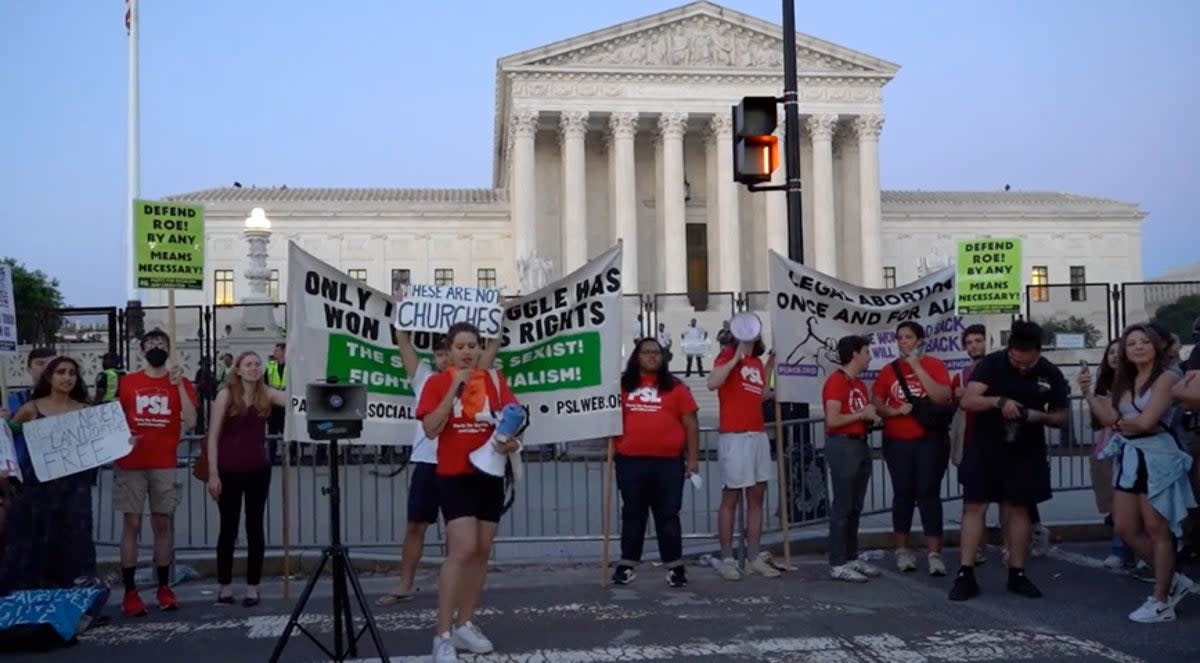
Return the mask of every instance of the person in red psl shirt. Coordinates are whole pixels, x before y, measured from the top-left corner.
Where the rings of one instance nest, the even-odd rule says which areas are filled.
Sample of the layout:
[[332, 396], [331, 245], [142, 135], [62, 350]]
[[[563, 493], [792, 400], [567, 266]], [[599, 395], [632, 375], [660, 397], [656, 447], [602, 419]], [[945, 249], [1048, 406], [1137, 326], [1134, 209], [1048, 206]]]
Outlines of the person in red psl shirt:
[[927, 546], [929, 573], [935, 577], [947, 575], [942, 553], [943, 518], [940, 485], [949, 462], [949, 447], [947, 431], [926, 430], [912, 413], [913, 405], [900, 382], [900, 378], [914, 399], [925, 397], [938, 404], [950, 404], [952, 396], [950, 376], [944, 363], [936, 358], [922, 355], [920, 349], [926, 332], [918, 323], [904, 321], [896, 329], [896, 341], [901, 358], [884, 366], [879, 372], [872, 388], [876, 410], [884, 418], [883, 453], [894, 488], [892, 519], [897, 569], [904, 572], [916, 570], [916, 557], [908, 544], [915, 509], [919, 508]]
[[500, 444], [492, 438], [495, 428], [494, 418], [507, 404], [515, 404], [516, 400], [502, 374], [478, 367], [483, 348], [479, 330], [469, 323], [456, 323], [448, 329], [449, 365], [446, 370], [428, 378], [417, 406], [416, 418], [420, 420], [426, 437], [437, 440], [437, 491], [446, 531], [447, 555], [439, 574], [438, 589], [437, 630], [433, 643], [433, 662], [458, 661], [455, 649], [464, 649], [476, 654], [485, 654], [494, 651], [494, 645], [472, 621], [484, 586], [492, 543], [496, 534], [504, 500], [504, 479], [477, 470], [471, 463], [469, 454], [491, 440], [498, 452], [509, 454], [520, 449], [515, 437]]
[[688, 387], [671, 374], [664, 359], [662, 347], [655, 338], [642, 338], [635, 346], [622, 377], [623, 435], [615, 440], [616, 481], [622, 499], [621, 558], [612, 577], [615, 584], [627, 584], [635, 578], [634, 569], [641, 560], [648, 514], [653, 515], [661, 559], [668, 572], [667, 581], [670, 587], [685, 587], [688, 582], [682, 556], [682, 529], [679, 515], [685, 478], [697, 473], [699, 441], [697, 405]]
[[870, 428], [877, 420], [876, 409], [870, 402], [869, 390], [859, 377], [871, 361], [869, 340], [860, 336], [848, 336], [839, 340], [837, 346], [840, 368], [828, 377], [822, 389], [826, 442], [825, 456], [832, 482], [832, 507], [829, 522], [829, 559], [832, 579], [854, 582], [864, 582], [881, 574], [879, 570], [857, 558], [859, 522], [872, 470], [873, 462], [867, 436]]
[[747, 493], [746, 524], [749, 560], [746, 571], [769, 577], [779, 577], [779, 571], [772, 567], [759, 549], [763, 524], [763, 507], [767, 483], [773, 473], [769, 442], [765, 429], [762, 403], [773, 396], [767, 381], [774, 368], [774, 356], [765, 367], [761, 358], [766, 350], [761, 339], [727, 346], [717, 357], [707, 380], [707, 388], [718, 392], [719, 412], [719, 461], [723, 478], [723, 490], [718, 515], [718, 535], [722, 556], [718, 571], [726, 580], [739, 580], [742, 574], [732, 554], [733, 523], [742, 492]]
[[182, 376], [182, 368], [173, 362], [168, 364], [171, 339], [164, 331], [156, 329], [145, 334], [140, 342], [147, 366], [141, 371], [127, 375], [119, 382], [118, 397], [136, 442], [132, 452], [115, 463], [112, 496], [113, 509], [123, 514], [123, 527], [120, 552], [124, 593], [122, 609], [127, 616], [146, 615], [146, 606], [137, 592], [135, 577], [143, 511], [148, 501], [154, 542], [153, 558], [158, 584], [156, 598], [160, 610], [174, 610], [180, 605], [169, 585], [169, 571], [173, 555], [172, 521], [180, 498], [177, 484], [177, 450], [182, 434], [197, 424], [197, 395], [193, 383]]

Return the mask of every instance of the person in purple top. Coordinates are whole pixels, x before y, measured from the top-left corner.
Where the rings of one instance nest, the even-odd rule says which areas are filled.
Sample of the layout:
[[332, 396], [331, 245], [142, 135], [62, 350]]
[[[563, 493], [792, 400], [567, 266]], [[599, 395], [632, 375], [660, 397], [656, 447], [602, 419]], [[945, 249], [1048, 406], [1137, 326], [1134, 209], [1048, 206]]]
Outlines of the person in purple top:
[[267, 386], [263, 379], [263, 362], [256, 352], [245, 352], [238, 356], [223, 388], [213, 401], [207, 441], [208, 493], [219, 505], [219, 530], [217, 548], [218, 604], [233, 604], [232, 576], [233, 556], [243, 503], [246, 517], [247, 560], [246, 593], [242, 603], [248, 608], [260, 602], [259, 589], [265, 553], [265, 536], [264, 519], [271, 478], [271, 463], [266, 444], [266, 425], [272, 406], [285, 407], [287, 400], [286, 393]]

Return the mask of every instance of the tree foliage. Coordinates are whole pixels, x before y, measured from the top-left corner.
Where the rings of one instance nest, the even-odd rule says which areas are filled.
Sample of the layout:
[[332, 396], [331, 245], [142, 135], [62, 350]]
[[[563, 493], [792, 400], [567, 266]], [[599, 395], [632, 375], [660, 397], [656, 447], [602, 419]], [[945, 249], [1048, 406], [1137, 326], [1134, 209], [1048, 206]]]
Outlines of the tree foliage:
[[1192, 294], [1181, 297], [1174, 302], [1161, 307], [1155, 313], [1153, 321], [1161, 325], [1173, 333], [1177, 334], [1184, 343], [1189, 343], [1192, 336], [1193, 323], [1200, 317], [1200, 294]]
[[20, 343], [37, 344], [51, 344], [62, 322], [59, 312], [64, 303], [58, 280], [52, 278], [40, 270], [32, 270], [12, 258], [4, 258], [2, 262], [11, 267], [17, 321], [18, 339]]
[[1102, 335], [1099, 329], [1082, 317], [1076, 316], [1070, 316], [1063, 318], [1056, 317], [1040, 324], [1043, 331], [1043, 344], [1052, 347], [1055, 343], [1055, 334], [1083, 334], [1085, 338], [1085, 344], [1087, 348], [1094, 348], [1098, 346]]

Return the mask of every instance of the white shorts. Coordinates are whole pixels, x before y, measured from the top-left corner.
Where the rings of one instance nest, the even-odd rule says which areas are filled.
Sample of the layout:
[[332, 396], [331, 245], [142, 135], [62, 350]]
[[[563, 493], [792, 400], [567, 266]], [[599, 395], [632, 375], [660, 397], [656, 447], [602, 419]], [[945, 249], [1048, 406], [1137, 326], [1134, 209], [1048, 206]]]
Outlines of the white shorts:
[[742, 489], [769, 481], [773, 474], [770, 453], [770, 445], [766, 432], [745, 432], [743, 433], [720, 433], [718, 439], [719, 462], [722, 473], [724, 487], [730, 489]]

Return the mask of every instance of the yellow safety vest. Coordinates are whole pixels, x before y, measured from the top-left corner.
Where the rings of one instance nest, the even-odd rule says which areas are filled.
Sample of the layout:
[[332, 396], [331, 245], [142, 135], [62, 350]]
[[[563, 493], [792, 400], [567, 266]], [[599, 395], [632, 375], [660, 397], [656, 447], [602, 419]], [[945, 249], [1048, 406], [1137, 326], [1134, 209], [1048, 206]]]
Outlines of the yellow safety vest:
[[285, 365], [281, 373], [278, 363], [272, 360], [267, 363], [267, 384], [271, 387], [277, 389], [285, 389], [287, 380], [287, 367]]
[[101, 398], [101, 402], [108, 402], [113, 400], [117, 397], [119, 382], [121, 375], [117, 369], [110, 368], [103, 371], [105, 378], [105, 391]]

